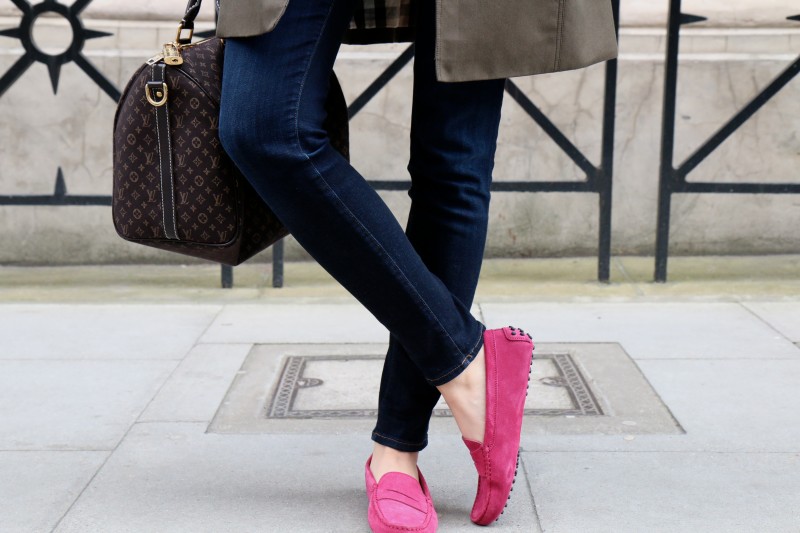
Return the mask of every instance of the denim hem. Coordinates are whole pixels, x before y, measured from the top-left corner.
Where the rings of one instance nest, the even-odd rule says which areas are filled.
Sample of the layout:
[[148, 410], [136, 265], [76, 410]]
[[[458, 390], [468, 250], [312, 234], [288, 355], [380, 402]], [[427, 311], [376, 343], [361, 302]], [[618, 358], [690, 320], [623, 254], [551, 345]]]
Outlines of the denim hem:
[[470, 350], [468, 350], [467, 355], [460, 363], [440, 377], [433, 379], [426, 379], [432, 386], [440, 386], [456, 378], [465, 369], [466, 369], [483, 346], [484, 333], [487, 329], [483, 324], [479, 323], [480, 327], [479, 336], [477, 341]]
[[375, 442], [402, 452], [418, 452], [424, 449], [428, 443], [427, 437], [420, 443], [410, 443], [378, 433], [377, 431], [373, 431], [371, 438]]

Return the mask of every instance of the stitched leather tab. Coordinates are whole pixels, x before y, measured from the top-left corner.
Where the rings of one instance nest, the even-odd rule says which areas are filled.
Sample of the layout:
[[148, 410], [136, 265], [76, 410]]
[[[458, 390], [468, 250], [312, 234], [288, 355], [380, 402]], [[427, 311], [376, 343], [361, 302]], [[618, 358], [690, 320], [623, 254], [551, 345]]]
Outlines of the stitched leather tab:
[[[157, 135], [160, 176], [160, 184], [162, 200], [162, 211], [163, 227], [166, 238], [175, 240], [179, 238], [177, 234], [174, 177], [172, 165], [172, 156], [171, 135], [169, 123], [169, 102], [167, 101], [164, 105], [152, 107], [156, 117], [155, 123]], [[151, 79], [147, 85], [147, 89], [162, 87], [165, 82], [165, 63], [158, 63], [151, 66]]]

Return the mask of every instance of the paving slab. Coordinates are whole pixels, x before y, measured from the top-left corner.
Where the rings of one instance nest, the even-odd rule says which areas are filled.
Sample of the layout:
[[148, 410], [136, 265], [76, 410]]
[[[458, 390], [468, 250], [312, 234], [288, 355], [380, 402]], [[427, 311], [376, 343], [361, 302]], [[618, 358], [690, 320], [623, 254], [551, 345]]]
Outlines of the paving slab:
[[[75, 304], [0, 304], [0, 419], [0, 531], [50, 531], [118, 443], [116, 450], [56, 529], [60, 531], [246, 532], [251, 531], [367, 531], [363, 473], [374, 417], [267, 419], [265, 415], [289, 356], [304, 360], [287, 413], [306, 414], [338, 407], [343, 411], [374, 412], [381, 357], [385, 352], [386, 332], [359, 304], [323, 287], [300, 287], [297, 292], [266, 289], [258, 303], [214, 297], [214, 271], [204, 294], [185, 287], [182, 306], [156, 280], [131, 303], [90, 281], [70, 289]], [[796, 399], [800, 373], [800, 303], [789, 296], [740, 304], [735, 292], [693, 297], [693, 289], [637, 285], [640, 302], [602, 286], [584, 299], [579, 284], [555, 286], [529, 283], [525, 299], [552, 289], [551, 303], [503, 302], [489, 291], [473, 312], [492, 327], [508, 324], [531, 328], [539, 347], [532, 388], [523, 441], [523, 468], [507, 514], [491, 530], [541, 532], [528, 488], [533, 488], [545, 530], [558, 532], [769, 531], [797, 533], [800, 448], [800, 412]], [[420, 465], [431, 485], [445, 532], [478, 531], [467, 519], [474, 491], [474, 471], [451, 418], [437, 415]], [[604, 414], [565, 414], [583, 405], [585, 391], [566, 387], [566, 376], [575, 370]], [[231, 413], [238, 395], [238, 421], [224, 425], [220, 414]], [[557, 355], [569, 355], [575, 368], [566, 372]], [[36, 288], [36, 298], [46, 302], [52, 286]], [[93, 290], [95, 304], [80, 303], [84, 289]], [[498, 272], [495, 287], [516, 288]], [[267, 278], [253, 271], [252, 283], [261, 287]], [[135, 290], [120, 278], [120, 293]], [[304, 297], [322, 291], [326, 299]]]
[[800, 342], [800, 302], [748, 302], [743, 305], [749, 309], [766, 322], [792, 341], [796, 343]]
[[703, 303], [681, 302], [647, 303], [494, 303], [483, 301], [480, 306], [490, 328], [511, 324], [530, 332], [536, 342], [618, 342], [634, 359], [687, 358], [746, 358], [751, 359], [800, 358], [800, 349], [782, 335], [737, 303]]
[[57, 522], [77, 497], [106, 458], [110, 452], [6, 452], [0, 452], [0, 529], [4, 533], [41, 533], [50, 532]]
[[4, 340], [0, 351], [0, 359], [60, 359], [64, 358], [131, 359], [181, 359], [212, 321], [221, 307], [212, 305], [177, 305], [154, 304], [150, 305], [26, 304], [2, 304], [0, 308], [0, 336]]
[[598, 533], [677, 532], [730, 533], [795, 532], [800, 522], [800, 454], [718, 453], [633, 453], [530, 452], [522, 455], [543, 530], [552, 533]]
[[[227, 305], [200, 339], [204, 343], [387, 343], [389, 336], [388, 330], [359, 303], [324, 303], [312, 300], [298, 303], [297, 299], [292, 302], [273, 302], [258, 304]], [[479, 306], [473, 306], [472, 313], [481, 320]]]
[[321, 304], [275, 303], [266, 305], [256, 305], [246, 304], [226, 306], [199, 340], [203, 343], [311, 343], [317, 342], [344, 343], [385, 343], [389, 336], [388, 332], [363, 306], [352, 304]]
[[800, 381], [800, 360], [709, 360], [640, 360], [638, 364], [644, 375], [685, 431], [683, 435], [636, 434], [633, 427], [629, 434], [568, 436], [556, 435], [537, 436], [527, 433], [523, 438], [523, 447], [527, 450], [544, 451], [612, 451], [616, 452], [671, 451], [687, 451], [800, 453], [800, 410], [798, 410], [797, 385]]
[[755, 360], [639, 361], [642, 371], [678, 420], [688, 435], [703, 443], [703, 448], [719, 450], [785, 451], [800, 452], [800, 410], [798, 406], [797, 385], [800, 381], [800, 359], [790, 360]]
[[230, 386], [252, 346], [248, 344], [199, 344], [192, 349], [165, 383], [139, 419], [141, 421], [211, 421], [220, 405], [221, 400]]
[[[58, 533], [97, 531], [108, 533], [149, 531], [170, 532], [343, 532], [356, 533], [369, 531], [366, 521], [367, 504], [363, 476], [364, 463], [372, 447], [367, 435], [332, 435], [324, 439], [307, 435], [222, 435], [205, 433], [205, 424], [138, 423], [56, 529]], [[423, 454], [421, 467], [430, 485], [441, 519], [441, 531], [478, 531], [468, 518], [475, 489], [476, 475], [464, 445], [452, 438], [445, 442], [438, 442]], [[503, 520], [493, 530], [531, 533], [538, 531], [535, 515], [523, 475]]]
[[177, 361], [64, 360], [0, 360], [0, 437], [0, 450], [112, 450], [175, 367]]

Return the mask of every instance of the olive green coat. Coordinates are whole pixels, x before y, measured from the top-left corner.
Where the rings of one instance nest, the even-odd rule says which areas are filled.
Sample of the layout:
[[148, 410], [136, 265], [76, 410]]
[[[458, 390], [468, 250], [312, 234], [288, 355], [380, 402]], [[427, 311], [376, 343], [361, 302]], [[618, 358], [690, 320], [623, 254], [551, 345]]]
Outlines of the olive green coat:
[[[617, 49], [611, 0], [435, 0], [437, 4], [437, 78], [441, 81], [461, 81], [512, 77], [575, 69], [616, 57]], [[273, 30], [290, 0], [226, 0], [221, 3], [217, 31], [219, 37], [240, 37], [257, 35]]]

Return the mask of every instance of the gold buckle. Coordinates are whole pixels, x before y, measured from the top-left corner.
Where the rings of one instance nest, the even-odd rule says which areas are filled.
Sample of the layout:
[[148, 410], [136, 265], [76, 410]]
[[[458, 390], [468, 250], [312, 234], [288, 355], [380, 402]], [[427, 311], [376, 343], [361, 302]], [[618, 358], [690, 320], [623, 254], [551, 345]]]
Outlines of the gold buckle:
[[145, 86], [145, 94], [148, 102], [152, 105], [156, 107], [160, 107], [166, 104], [168, 97], [168, 88], [166, 83], [162, 82], [162, 89], [156, 89], [156, 94], [157, 100], [152, 97], [150, 89], [148, 86]]
[[178, 28], [175, 42], [182, 44], [191, 42], [193, 35], [193, 29], [188, 29], [189, 33], [188, 38], [182, 40], [182, 34], [185, 29], [182, 22]]

